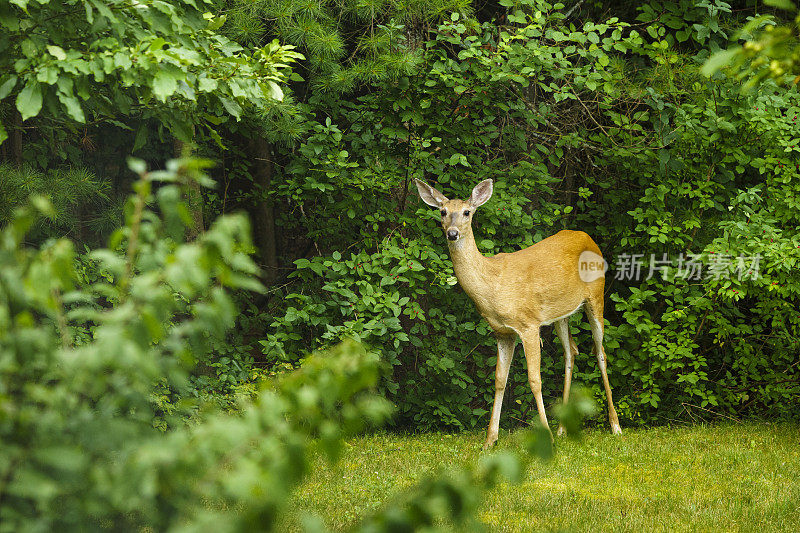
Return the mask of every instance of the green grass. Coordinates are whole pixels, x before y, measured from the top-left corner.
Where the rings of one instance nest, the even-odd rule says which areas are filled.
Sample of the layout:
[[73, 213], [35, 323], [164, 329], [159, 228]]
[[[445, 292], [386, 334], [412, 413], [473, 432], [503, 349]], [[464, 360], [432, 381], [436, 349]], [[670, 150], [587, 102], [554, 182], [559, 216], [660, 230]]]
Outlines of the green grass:
[[[522, 484], [504, 485], [488, 494], [479, 515], [491, 531], [800, 531], [800, 427], [793, 425], [744, 424], [627, 430], [620, 438], [599, 430], [586, 430], [580, 442], [558, 438], [556, 456], [550, 463], [534, 462]], [[314, 512], [333, 530], [345, 529], [383, 505], [394, 495], [438, 469], [470, 465], [480, 458], [483, 433], [405, 435], [383, 434], [361, 437], [348, 442], [341, 461], [333, 465], [320, 461], [314, 473], [301, 487], [290, 507]], [[286, 530], [296, 530], [298, 522], [297, 510], [286, 517]], [[515, 446], [510, 435], [502, 433], [499, 448]]]

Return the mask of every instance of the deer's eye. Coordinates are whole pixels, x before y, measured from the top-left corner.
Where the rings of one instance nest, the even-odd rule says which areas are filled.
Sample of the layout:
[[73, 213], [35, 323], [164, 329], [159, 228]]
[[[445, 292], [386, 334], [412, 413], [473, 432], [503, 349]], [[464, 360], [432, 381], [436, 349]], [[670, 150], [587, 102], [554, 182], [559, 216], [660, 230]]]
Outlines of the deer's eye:
[[466, 210], [463, 212], [464, 216], [468, 216], [470, 215], [470, 211], [468, 210]]
[[443, 208], [440, 212], [443, 217], [447, 215], [447, 211], [444, 209]]

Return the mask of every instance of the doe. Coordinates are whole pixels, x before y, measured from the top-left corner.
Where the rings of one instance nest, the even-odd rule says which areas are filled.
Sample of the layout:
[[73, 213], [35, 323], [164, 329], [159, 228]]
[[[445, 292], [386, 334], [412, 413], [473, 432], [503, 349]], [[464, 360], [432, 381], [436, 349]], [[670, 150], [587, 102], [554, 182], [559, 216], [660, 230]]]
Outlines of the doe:
[[[454, 269], [459, 283], [494, 331], [498, 347], [495, 383], [495, 397], [484, 449], [491, 447], [498, 438], [500, 415], [505, 388], [517, 336], [521, 339], [526, 359], [529, 383], [534, 394], [540, 421], [549, 430], [541, 390], [540, 326], [553, 323], [565, 352], [565, 375], [563, 401], [568, 402], [574, 359], [578, 350], [569, 330], [568, 318], [585, 305], [592, 332], [595, 350], [607, 398], [609, 419], [613, 434], [621, 433], [606, 369], [606, 359], [603, 347], [605, 262], [597, 245], [586, 232], [564, 230], [529, 247], [513, 253], [501, 253], [491, 257], [482, 256], [476, 245], [471, 225], [475, 209], [487, 202], [493, 193], [492, 179], [487, 179], [475, 186], [468, 200], [450, 200], [437, 190], [420, 180], [415, 180], [420, 197], [427, 204], [439, 209]], [[558, 434], [563, 434], [564, 426], [559, 426]]]

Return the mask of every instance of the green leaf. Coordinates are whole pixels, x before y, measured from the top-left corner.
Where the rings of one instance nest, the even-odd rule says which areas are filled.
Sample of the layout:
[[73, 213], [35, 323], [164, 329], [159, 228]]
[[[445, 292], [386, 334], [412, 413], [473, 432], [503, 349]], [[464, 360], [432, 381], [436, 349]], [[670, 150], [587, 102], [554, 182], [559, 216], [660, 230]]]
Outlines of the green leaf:
[[0, 122], [0, 144], [2, 144], [8, 137], [8, 135], [2, 122]]
[[146, 126], [142, 125], [137, 132], [131, 152], [135, 152], [145, 145], [148, 137], [148, 130]]
[[739, 46], [719, 51], [712, 55], [706, 62], [701, 69], [701, 73], [709, 77], [726, 64], [738, 53], [741, 48]]
[[62, 61], [67, 59], [65, 51], [61, 47], [53, 45], [48, 45], [47, 48], [48, 52], [52, 55], [57, 59]]
[[265, 94], [270, 98], [275, 100], [282, 101], [284, 97], [283, 91], [279, 85], [273, 81], [268, 81], [266, 84], [266, 90]]
[[696, 31], [696, 41], [703, 43], [707, 40], [710, 35], [710, 29], [708, 26], [700, 24], [694, 24], [693, 26]]
[[168, 97], [175, 93], [177, 89], [177, 82], [180, 77], [179, 74], [170, 69], [163, 69], [158, 71], [153, 80], [153, 93], [161, 102], [165, 102]]
[[490, 483], [495, 483], [505, 481], [515, 483], [521, 480], [523, 472], [522, 466], [517, 456], [507, 451], [501, 451], [487, 457], [482, 460], [480, 464], [480, 471], [485, 474]]
[[89, 0], [94, 7], [98, 10], [101, 15], [106, 18], [110, 21], [115, 23], [119, 21], [112, 11], [110, 7], [103, 2], [99, 0]]
[[42, 107], [43, 98], [40, 83], [33, 81], [27, 84], [18, 95], [16, 99], [16, 106], [21, 115], [23, 121], [35, 116], [39, 113]]
[[220, 101], [228, 113], [238, 120], [240, 118], [242, 110], [241, 106], [236, 102], [227, 98], [222, 98], [221, 96]]
[[795, 4], [789, 0], [764, 0], [763, 4], [770, 6], [776, 7], [780, 9], [795, 11], [798, 9]]
[[514, 23], [523, 24], [526, 22], [526, 18], [523, 12], [517, 9], [515, 12], [507, 15], [508, 21]]
[[211, 92], [217, 89], [218, 84], [216, 79], [204, 77], [199, 79], [198, 88], [200, 92]]
[[[218, 16], [220, 17], [215, 17], [209, 13], [205, 13], [204, 16], [208, 21], [208, 30], [215, 31], [222, 27], [226, 21], [226, 15]], [[210, 17], [207, 15], [211, 15]]]
[[65, 107], [69, 115], [78, 122], [83, 123], [85, 122], [85, 117], [77, 97], [59, 92], [58, 97], [61, 102]]
[[174, 134], [177, 139], [186, 143], [189, 143], [193, 141], [193, 132], [191, 124], [181, 120], [173, 120], [169, 125], [170, 130]]
[[142, 160], [137, 158], [129, 157], [127, 161], [129, 169], [133, 172], [140, 175], [144, 174], [147, 170], [146, 162]]
[[544, 460], [550, 460], [553, 455], [553, 444], [551, 438], [551, 434], [549, 430], [540, 424], [537, 424], [527, 437], [526, 440], [526, 447], [531, 454]]
[[16, 75], [12, 75], [1, 84], [0, 85], [0, 100], [6, 98], [11, 92], [14, 88], [18, 79]]
[[60, 70], [51, 65], [47, 65], [40, 68], [36, 74], [36, 78], [38, 82], [43, 83], [50, 85], [54, 85], [58, 81], [59, 77]]

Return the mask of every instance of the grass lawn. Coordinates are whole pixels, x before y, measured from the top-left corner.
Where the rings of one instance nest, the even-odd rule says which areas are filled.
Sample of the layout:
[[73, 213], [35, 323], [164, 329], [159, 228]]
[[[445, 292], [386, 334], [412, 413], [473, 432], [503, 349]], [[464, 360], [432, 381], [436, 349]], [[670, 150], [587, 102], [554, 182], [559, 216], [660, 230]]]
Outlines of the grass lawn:
[[[505, 485], [489, 493], [479, 515], [491, 531], [763, 531], [800, 531], [800, 429], [799, 425], [750, 424], [626, 430], [620, 438], [601, 430], [587, 430], [580, 442], [557, 438], [556, 458], [548, 463], [536, 461], [521, 484]], [[473, 464], [479, 457], [484, 434], [466, 433], [452, 435], [434, 433], [413, 435], [379, 434], [351, 440], [341, 460], [332, 466], [322, 462], [297, 493], [291, 507], [306, 509], [320, 516], [330, 528], [341, 530], [378, 508], [393, 495], [438, 469]], [[299, 518], [293, 514], [286, 517], [286, 530], [296, 530]], [[499, 448], [513, 445], [511, 436], [501, 433]]]

